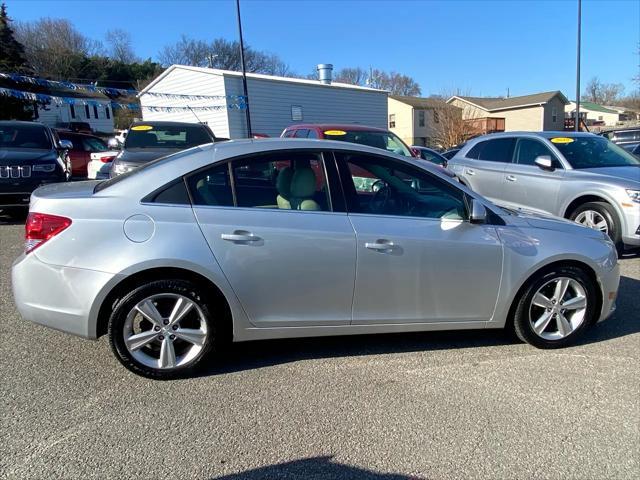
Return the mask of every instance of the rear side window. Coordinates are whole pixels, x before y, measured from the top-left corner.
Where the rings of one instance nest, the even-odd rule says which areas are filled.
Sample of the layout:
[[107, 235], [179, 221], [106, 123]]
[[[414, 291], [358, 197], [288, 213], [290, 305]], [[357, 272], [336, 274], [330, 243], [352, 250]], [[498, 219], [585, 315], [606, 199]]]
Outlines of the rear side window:
[[307, 137], [309, 130], [307, 129], [299, 129], [295, 131], [295, 133], [294, 137], [297, 138], [307, 138]]
[[234, 206], [228, 163], [220, 165], [216, 165], [193, 175], [188, 178], [188, 183], [194, 205], [219, 206]]
[[288, 138], [290, 138], [294, 136], [295, 132], [295, 130], [289, 130], [284, 133], [283, 137]]
[[500, 138], [481, 142], [479, 143], [468, 152], [467, 157], [487, 161], [506, 163], [511, 162], [516, 139], [512, 138]]
[[189, 205], [190, 203], [189, 196], [183, 179], [181, 178], [164, 187], [159, 191], [153, 193], [142, 201], [145, 202], [159, 203], [181, 205]]
[[317, 131], [313, 130], [309, 130], [308, 137], [308, 138], [312, 138], [315, 139], [319, 138]]

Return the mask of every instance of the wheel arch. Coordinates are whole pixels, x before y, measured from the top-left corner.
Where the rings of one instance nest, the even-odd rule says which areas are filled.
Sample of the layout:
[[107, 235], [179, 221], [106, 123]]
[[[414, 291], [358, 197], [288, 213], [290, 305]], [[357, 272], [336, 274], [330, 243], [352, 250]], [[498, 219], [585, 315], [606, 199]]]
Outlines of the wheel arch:
[[208, 298], [221, 307], [224, 313], [220, 329], [225, 340], [231, 340], [233, 335], [233, 320], [230, 304], [223, 292], [212, 280], [201, 274], [189, 269], [178, 267], [153, 267], [138, 271], [125, 277], [112, 287], [101, 303], [98, 312], [96, 322], [96, 338], [106, 334], [108, 329], [108, 323], [112, 310], [121, 298], [134, 289], [150, 281], [165, 279], [180, 279], [189, 281], [205, 289]]
[[572, 213], [582, 204], [592, 202], [601, 202], [606, 203], [611, 206], [616, 213], [617, 219], [620, 223], [621, 227], [624, 227], [624, 216], [617, 206], [615, 201], [614, 201], [606, 195], [599, 193], [584, 192], [569, 202], [562, 210], [564, 218], [569, 218]]

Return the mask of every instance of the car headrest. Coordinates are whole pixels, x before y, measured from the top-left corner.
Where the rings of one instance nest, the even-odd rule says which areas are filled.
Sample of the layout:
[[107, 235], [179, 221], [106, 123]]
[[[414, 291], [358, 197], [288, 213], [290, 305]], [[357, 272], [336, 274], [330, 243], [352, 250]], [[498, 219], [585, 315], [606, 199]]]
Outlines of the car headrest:
[[291, 195], [291, 184], [294, 171], [290, 167], [286, 167], [279, 171], [276, 181], [276, 187], [279, 194], [287, 200]]
[[294, 171], [291, 183], [291, 187], [290, 189], [292, 197], [299, 198], [312, 197], [316, 190], [316, 177], [312, 167], [304, 167], [302, 168], [298, 168]]

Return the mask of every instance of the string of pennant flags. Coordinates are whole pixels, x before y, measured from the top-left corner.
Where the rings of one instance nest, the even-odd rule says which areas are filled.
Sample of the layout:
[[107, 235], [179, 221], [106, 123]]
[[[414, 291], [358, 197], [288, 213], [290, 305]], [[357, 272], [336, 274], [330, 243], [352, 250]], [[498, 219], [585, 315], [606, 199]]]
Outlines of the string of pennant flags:
[[[119, 109], [139, 110], [140, 106], [136, 103], [117, 102], [111, 97], [130, 96], [136, 96], [141, 92], [131, 89], [120, 89], [108, 87], [101, 87], [64, 81], [56, 81], [16, 74], [0, 72], [0, 78], [8, 79], [22, 85], [36, 85], [47, 88], [72, 90], [93, 93], [101, 93], [108, 96], [113, 109]], [[215, 100], [229, 102], [225, 104], [188, 107], [184, 106], [143, 106], [143, 108], [152, 111], [165, 111], [186, 110], [213, 111], [225, 109], [246, 109], [246, 98], [242, 95], [201, 95], [179, 94], [160, 92], [145, 92], [144, 94], [155, 98], [188, 100], [193, 101], [210, 101]], [[78, 104], [85, 105], [103, 105], [103, 101], [85, 98], [68, 97], [32, 92], [10, 88], [0, 87], [0, 95], [43, 104], [70, 105]]]

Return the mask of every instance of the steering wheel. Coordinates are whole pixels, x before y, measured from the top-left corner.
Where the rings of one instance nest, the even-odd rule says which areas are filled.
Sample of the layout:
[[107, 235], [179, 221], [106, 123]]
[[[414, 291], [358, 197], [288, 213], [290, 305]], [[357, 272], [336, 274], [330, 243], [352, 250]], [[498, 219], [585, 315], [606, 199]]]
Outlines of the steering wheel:
[[383, 213], [388, 206], [393, 196], [391, 188], [385, 183], [381, 181], [376, 181], [372, 186], [372, 190], [374, 193], [369, 203], [369, 210], [374, 213]]

